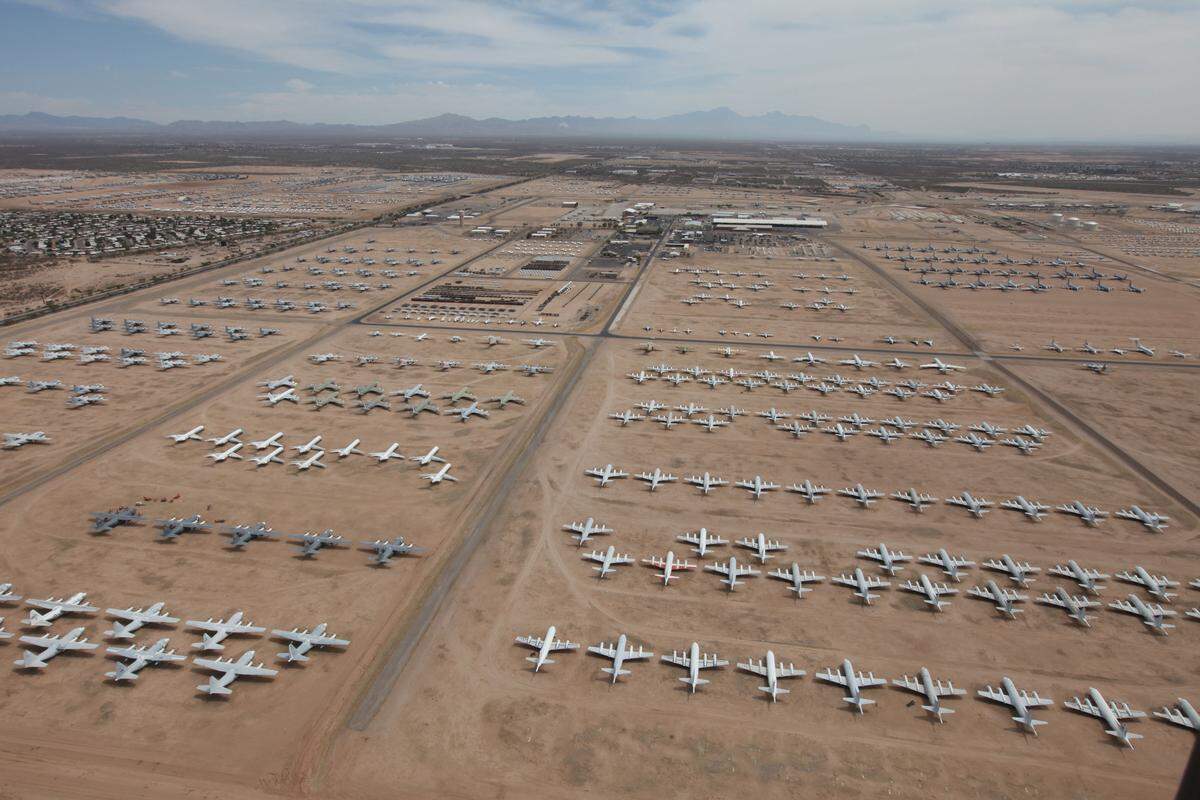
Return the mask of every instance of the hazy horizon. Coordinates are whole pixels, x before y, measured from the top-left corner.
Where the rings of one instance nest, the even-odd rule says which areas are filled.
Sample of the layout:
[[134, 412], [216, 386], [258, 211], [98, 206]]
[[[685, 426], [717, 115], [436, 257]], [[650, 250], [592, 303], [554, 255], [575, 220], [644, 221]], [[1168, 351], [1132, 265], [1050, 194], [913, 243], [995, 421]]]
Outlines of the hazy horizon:
[[0, 81], [0, 113], [138, 117], [163, 123], [183, 119], [383, 124], [447, 114], [512, 119], [563, 115], [657, 117], [727, 106], [747, 116], [776, 111], [895, 133], [908, 140], [963, 141], [1200, 142], [1200, 106], [1192, 97], [1191, 76], [1200, 73], [1200, 3], [1170, 1], [1053, 0], [1039, 3], [862, 0], [858, 3], [686, 0], [647, 2], [568, 0], [561, 2], [450, 0], [444, 2], [213, 0], [200, 4], [142, 0], [0, 0], [8, 68]]

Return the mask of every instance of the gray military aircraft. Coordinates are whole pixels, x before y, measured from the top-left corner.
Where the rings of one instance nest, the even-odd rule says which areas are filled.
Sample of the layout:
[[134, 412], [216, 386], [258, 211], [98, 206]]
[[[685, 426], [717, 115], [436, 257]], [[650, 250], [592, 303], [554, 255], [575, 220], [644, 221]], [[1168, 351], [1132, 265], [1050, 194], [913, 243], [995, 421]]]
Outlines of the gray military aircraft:
[[92, 526], [90, 532], [96, 534], [110, 533], [116, 526], [138, 524], [143, 520], [143, 516], [136, 508], [126, 506], [113, 511], [93, 512], [89, 515], [93, 518]]
[[238, 525], [226, 526], [222, 533], [231, 537], [230, 548], [240, 549], [254, 540], [275, 538], [275, 532], [264, 522], [260, 522], [253, 525]]
[[194, 658], [193, 664], [198, 667], [219, 673], [219, 676], [211, 676], [207, 684], [203, 684], [196, 687], [198, 691], [213, 696], [229, 696], [233, 691], [228, 687], [239, 677], [274, 677], [278, 671], [252, 662], [256, 652], [250, 649], [237, 659], [221, 659]]
[[1011, 679], [1006, 676], [1002, 678], [1000, 689], [996, 689], [988, 685], [985, 690], [977, 690], [977, 697], [1010, 706], [1016, 714], [1010, 718], [1028, 732], [1037, 735], [1037, 726], [1048, 724], [1043, 720], [1035, 719], [1032, 712], [1035, 708], [1053, 706], [1053, 699], [1041, 697], [1036, 691], [1031, 693], [1017, 688]]
[[851, 574], [844, 574], [831, 578], [831, 582], [839, 584], [855, 590], [853, 594], [861, 600], [864, 605], [870, 605], [873, 600], [878, 599], [879, 595], [871, 593], [871, 589], [886, 588], [890, 586], [890, 582], [877, 577], [865, 575], [861, 568], [856, 567]]
[[41, 652], [35, 653], [31, 650], [25, 650], [21, 658], [14, 662], [18, 669], [42, 669], [46, 667], [49, 660], [64, 652], [95, 650], [99, 645], [82, 638], [85, 629], [81, 626], [73, 629], [63, 635], [22, 635], [17, 641], [30, 647], [41, 648]]
[[1064, 707], [1100, 719], [1105, 729], [1105, 733], [1114, 737], [1123, 745], [1133, 749], [1132, 740], [1143, 738], [1142, 734], [1132, 733], [1123, 721], [1146, 717], [1145, 712], [1133, 710], [1127, 703], [1108, 702], [1097, 688], [1091, 686], [1086, 697], [1075, 697], [1064, 702]]
[[936, 717], [939, 723], [944, 723], [944, 715], [954, 713], [954, 709], [946, 707], [941, 703], [941, 698], [965, 695], [966, 690], [955, 687], [949, 679], [944, 683], [940, 680], [934, 680], [927, 668], [922, 667], [915, 678], [905, 675], [900, 679], [893, 679], [892, 684], [902, 689], [922, 695], [926, 702], [920, 707]]
[[855, 707], [858, 713], [862, 714], [866, 705], [874, 704], [875, 701], [863, 697], [861, 690], [887, 684], [887, 680], [882, 678], [876, 678], [873, 673], [856, 672], [853, 665], [849, 659], [845, 659], [840, 668], [827, 668], [814, 676], [818, 679], [836, 684], [846, 689], [847, 695], [843, 697], [843, 701]]
[[387, 566], [393, 557], [415, 555], [425, 552], [425, 549], [407, 542], [403, 536], [397, 536], [390, 540], [378, 540], [360, 542], [360, 549], [371, 551], [375, 556], [371, 564], [377, 566]]
[[115, 665], [114, 671], [104, 673], [106, 677], [116, 682], [137, 680], [141, 669], [146, 666], [186, 661], [186, 656], [167, 648], [170, 643], [169, 638], [160, 638], [151, 645], [137, 646], [111, 646], [106, 649], [107, 654], [129, 660]]
[[625, 675], [630, 675], [632, 671], [622, 668], [627, 661], [652, 658], [654, 653], [646, 650], [640, 645], [636, 650], [628, 645], [628, 640], [625, 634], [621, 634], [615, 643], [608, 643], [602, 642], [587, 648], [588, 652], [612, 660], [612, 667], [602, 667], [601, 670], [612, 677], [612, 684], [616, 684], [619, 677]]
[[1086, 613], [1087, 608], [1102, 605], [1097, 601], [1092, 600], [1084, 596], [1073, 596], [1062, 587], [1056, 587], [1054, 595], [1044, 593], [1035, 601], [1042, 604], [1054, 606], [1063, 609], [1068, 617], [1084, 627], [1090, 627], [1090, 620]]
[[349, 541], [344, 537], [334, 534], [332, 529], [326, 529], [320, 532], [307, 532], [299, 534], [290, 534], [289, 538], [295, 540], [300, 549], [297, 556], [303, 558], [315, 557], [321, 549], [328, 547], [349, 547]]
[[736, 667], [765, 678], [767, 684], [757, 688], [769, 695], [772, 703], [777, 702], [778, 695], [789, 693], [788, 689], [780, 687], [778, 681], [783, 678], [801, 677], [806, 674], [804, 670], [795, 668], [792, 662], [785, 664], [776, 661], [775, 653], [771, 650], [767, 650], [765, 660], [749, 659], [745, 662], [739, 662]]
[[287, 663], [304, 662], [309, 660], [308, 653], [315, 648], [323, 648], [330, 647], [345, 648], [350, 644], [350, 640], [340, 638], [333, 634], [327, 633], [328, 628], [327, 623], [322, 622], [310, 629], [294, 628], [290, 630], [276, 629], [271, 631], [272, 638], [280, 639], [288, 642], [287, 651], [277, 654], [277, 658]]
[[106, 637], [114, 639], [133, 639], [135, 633], [147, 624], [160, 625], [172, 625], [178, 622], [178, 618], [171, 616], [165, 612], [165, 602], [159, 601], [145, 608], [107, 608], [105, 612], [116, 620], [112, 628], [104, 633]]
[[549, 626], [544, 637], [529, 635], [518, 636], [515, 640], [518, 644], [535, 649], [537, 653], [525, 659], [534, 665], [533, 672], [539, 672], [542, 666], [555, 663], [549, 656], [554, 652], [575, 650], [579, 648], [578, 644], [566, 640], [556, 639], [556, 626]]
[[680, 681], [688, 685], [690, 692], [694, 694], [698, 687], [711, 682], [698, 676], [701, 670], [728, 666], [728, 661], [719, 658], [717, 654], [702, 653], [697, 642], [693, 642], [689, 650], [682, 653], [674, 650], [671, 655], [661, 655], [661, 661], [683, 667], [688, 670], [688, 676], [679, 678]]
[[160, 528], [159, 539], [164, 540], [174, 540], [184, 533], [191, 533], [211, 530], [211, 525], [206, 523], [197, 513], [185, 518], [172, 518], [155, 521], [156, 527]]

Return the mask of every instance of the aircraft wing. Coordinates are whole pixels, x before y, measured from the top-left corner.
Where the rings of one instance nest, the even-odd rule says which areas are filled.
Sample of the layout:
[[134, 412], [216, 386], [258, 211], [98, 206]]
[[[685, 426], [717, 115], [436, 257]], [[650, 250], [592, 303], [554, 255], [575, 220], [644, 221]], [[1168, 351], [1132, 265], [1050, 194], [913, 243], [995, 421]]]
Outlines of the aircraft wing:
[[64, 600], [50, 600], [28, 599], [25, 604], [44, 610], [52, 610], [61, 608], [63, 611], [82, 613], [98, 611], [98, 609], [85, 603], [71, 603]]
[[580, 645], [569, 641], [559, 639], [555, 639], [551, 645], [551, 651], [572, 650], [578, 649]]
[[198, 658], [193, 660], [196, 665], [227, 675], [232, 674], [237, 676], [260, 677], [271, 677], [278, 674], [277, 670], [249, 663], [244, 664], [226, 660]]
[[[890, 586], [890, 582], [874, 576], [864, 576], [864, 583], [867, 588], [880, 588]], [[857, 583], [851, 582], [849, 585], [857, 586]]]
[[843, 686], [847, 685], [846, 677], [839, 672], [832, 669], [826, 669], [816, 674], [817, 678]]
[[1006, 693], [1001, 690], [995, 689], [989, 686], [984, 690], [978, 690], [977, 695], [992, 701], [1011, 706], [1013, 705], [1012, 701]]
[[661, 656], [661, 660], [670, 663], [686, 668], [690, 667], [691, 663], [691, 659], [687, 652], [680, 653], [676, 652], [671, 653], [673, 654]]
[[857, 673], [857, 681], [860, 687], [869, 687], [873, 686], [886, 685], [888, 681], [883, 678], [879, 678], [860, 672]]
[[1146, 716], [1145, 712], [1132, 709], [1127, 704], [1123, 704], [1113, 701], [1109, 701], [1109, 707], [1114, 716], [1121, 720], [1142, 718]]
[[118, 619], [130, 621], [137, 621], [145, 623], [175, 623], [180, 620], [163, 613], [148, 612], [148, 611], [136, 609], [106, 609], [106, 613]]
[[36, 636], [31, 635], [20, 637], [19, 641], [24, 644], [44, 648], [50, 648], [56, 646], [63, 646], [64, 644], [60, 636], [54, 635], [40, 635]]
[[902, 679], [893, 679], [892, 683], [899, 687], [918, 694], [924, 694], [924, 687], [922, 683], [909, 676], [905, 675]]
[[728, 665], [728, 660], [718, 659], [715, 655], [711, 656], [703, 653], [698, 663], [699, 669], [722, 667]]
[[349, 641], [330, 635], [316, 634], [304, 631], [273, 630], [272, 635], [277, 638], [300, 643], [308, 643], [314, 646], [338, 646], [343, 647], [349, 645]]
[[837, 584], [854, 588], [858, 587], [857, 581], [852, 577], [841, 575], [830, 578], [830, 581]]
[[1064, 707], [1098, 718], [1102, 718], [1102, 712], [1088, 697], [1080, 698], [1076, 697], [1064, 702]]

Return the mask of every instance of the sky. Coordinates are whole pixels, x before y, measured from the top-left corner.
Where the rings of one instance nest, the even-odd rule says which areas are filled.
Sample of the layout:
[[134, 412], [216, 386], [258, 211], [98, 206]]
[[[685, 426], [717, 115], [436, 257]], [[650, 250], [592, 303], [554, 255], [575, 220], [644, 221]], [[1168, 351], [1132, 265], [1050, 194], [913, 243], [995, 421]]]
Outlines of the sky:
[[516, 118], [569, 114], [597, 116], [657, 116], [727, 106], [745, 115], [779, 111], [935, 140], [1165, 140], [1200, 143], [1200, 0], [552, 0], [0, 0], [0, 112], [136, 116], [165, 123], [177, 119], [266, 120], [379, 124], [449, 113]]

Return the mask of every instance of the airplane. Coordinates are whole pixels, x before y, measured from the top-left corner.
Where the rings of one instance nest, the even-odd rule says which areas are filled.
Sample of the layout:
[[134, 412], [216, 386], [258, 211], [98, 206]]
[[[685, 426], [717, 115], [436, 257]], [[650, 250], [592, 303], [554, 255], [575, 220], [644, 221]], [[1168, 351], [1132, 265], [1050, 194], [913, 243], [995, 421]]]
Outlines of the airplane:
[[961, 581], [963, 576], [959, 570], [975, 567], [975, 563], [963, 557], [950, 556], [944, 547], [935, 553], [929, 553], [918, 558], [919, 562], [939, 567], [947, 576], [956, 581]]
[[435, 365], [438, 370], [444, 372], [459, 366], [461, 362], [454, 360], [440, 360]]
[[121, 647], [111, 646], [106, 649], [106, 654], [131, 660], [116, 665], [114, 671], [105, 673], [105, 677], [115, 681], [137, 680], [139, 671], [144, 667], [151, 664], [181, 662], [186, 660], [186, 656], [169, 649], [170, 638], [160, 638], [151, 645]]
[[390, 396], [402, 396], [404, 401], [408, 401], [415, 397], [429, 398], [429, 392], [424, 388], [423, 384], [419, 383], [409, 387], [390, 392]]
[[844, 416], [840, 418], [840, 422], [846, 423], [860, 429], [867, 425], [876, 422], [873, 419], [861, 416], [856, 410], [853, 414]]
[[1058, 353], [1063, 353], [1065, 349], [1061, 344], [1057, 343], [1055, 339], [1051, 339], [1042, 349], [1052, 351]]
[[656, 379], [654, 375], [650, 375], [643, 371], [628, 373], [627, 377], [631, 378], [636, 384], [640, 385], [644, 383], [648, 380], [652, 380]]
[[668, 473], [663, 473], [658, 467], [651, 473], [644, 472], [634, 475], [637, 479], [642, 480], [648, 483], [649, 491], [655, 491], [661, 483], [666, 483], [676, 481], [676, 476]]
[[357, 448], [361, 440], [356, 438], [343, 447], [332, 449], [330, 452], [334, 453], [339, 459], [347, 457], [353, 454], [363, 454], [363, 452]]
[[260, 522], [253, 525], [237, 525], [227, 526], [222, 533], [231, 536], [230, 547], [236, 549], [240, 549], [253, 540], [260, 539], [274, 538], [274, 531], [264, 522]]
[[223, 436], [206, 440], [216, 447], [220, 447], [230, 443], [236, 443], [240, 444], [240, 440], [236, 438], [244, 432], [240, 427]]
[[922, 396], [934, 399], [941, 403], [945, 402], [955, 396], [952, 394], [947, 394], [937, 387], [927, 392], [922, 393]]
[[0, 603], [14, 603], [21, 600], [21, 596], [11, 591], [13, 584], [11, 583], [0, 583]]
[[442, 412], [445, 415], [458, 415], [459, 421], [465, 423], [469, 420], [471, 416], [479, 416], [485, 418], [489, 417], [489, 412], [479, 407], [476, 401], [472, 401], [469, 406], [454, 408], [449, 408]]
[[447, 480], [454, 482], [458, 481], [457, 477], [449, 474], [452, 464], [446, 461], [440, 469], [435, 472], [421, 474], [420, 477], [429, 481], [431, 485], [435, 485]]
[[797, 599], [802, 599], [804, 593], [812, 590], [804, 586], [805, 582], [825, 580], [825, 576], [818, 575], [812, 571], [802, 570], [797, 563], [793, 562], [789, 568], [772, 570], [767, 575], [790, 583], [790, 591], [794, 592]]
[[1011, 678], [1006, 676], [1002, 678], [1000, 689], [995, 689], [989, 685], [983, 690], [977, 690], [977, 696], [989, 700], [1010, 706], [1016, 714], [1010, 718], [1028, 732], [1037, 735], [1037, 726], [1047, 724], [1047, 722], [1033, 717], [1033, 709], [1052, 706], [1054, 701], [1050, 698], [1043, 698], [1035, 691], [1031, 693], [1017, 688]]
[[669, 585], [669, 581], [679, 577], [673, 573], [677, 570], [691, 570], [696, 568], [690, 562], [677, 560], [673, 551], [668, 551], [665, 557], [652, 556], [641, 560], [643, 564], [663, 571], [655, 576], [661, 579], [664, 587]]
[[811, 431], [813, 427], [805, 425], [798, 421], [794, 421], [785, 425], [777, 425], [774, 427], [778, 430], [790, 432], [794, 438], [799, 438], [803, 435]]
[[1141, 523], [1148, 529], [1155, 533], [1162, 533], [1167, 526], [1162, 523], [1171, 519], [1165, 515], [1154, 512], [1148, 512], [1133, 504], [1129, 509], [1122, 509], [1115, 513], [1115, 516], [1125, 519], [1133, 520]]
[[877, 577], [865, 575], [860, 567], [856, 567], [853, 573], [848, 575], [844, 573], [839, 576], [831, 578], [831, 582], [839, 584], [855, 590], [853, 594], [857, 597], [866, 605], [870, 605], [873, 599], [879, 599], [879, 595], [870, 593], [870, 589], [886, 588], [890, 586], [890, 582]]
[[318, 435], [302, 445], [292, 446], [292, 449], [296, 451], [299, 454], [304, 454], [313, 451], [323, 451], [323, 447], [319, 446], [323, 436]]
[[1031, 501], [1021, 496], [1001, 502], [1001, 507], [1006, 509], [1018, 511], [1033, 521], [1038, 522], [1045, 516], [1044, 512], [1049, 510], [1050, 506], [1041, 503], [1037, 501]]
[[96, 649], [99, 645], [82, 638], [85, 629], [81, 626], [73, 629], [62, 635], [25, 635], [17, 639], [20, 643], [43, 649], [40, 653], [35, 653], [31, 650], [24, 650], [21, 659], [14, 662], [18, 669], [44, 669], [48, 661], [63, 652], [80, 651], [88, 651]]
[[1167, 635], [1167, 629], [1176, 627], [1165, 622], [1166, 617], [1176, 616], [1176, 611], [1164, 608], [1160, 605], [1146, 602], [1134, 594], [1129, 594], [1127, 600], [1119, 600], [1109, 603], [1109, 608], [1142, 617], [1142, 623], [1161, 635]]
[[860, 483], [853, 487], [849, 487], [838, 490], [837, 494], [846, 497], [853, 498], [862, 508], [867, 508], [877, 499], [883, 496], [883, 493], [872, 489], [867, 489]]
[[268, 453], [257, 457], [253, 457], [250, 459], [255, 465], [256, 469], [274, 463], [284, 464], [283, 459], [279, 458], [279, 454], [284, 452], [285, 448], [280, 446]]
[[1023, 455], [1029, 455], [1036, 449], [1041, 446], [1039, 442], [1026, 439], [1020, 436], [1016, 436], [1000, 440], [1002, 445], [1013, 447], [1020, 450]]
[[1200, 731], [1200, 715], [1187, 699], [1178, 698], [1176, 702], [1176, 708], [1164, 706], [1162, 710], [1153, 712], [1155, 716], [1165, 720], [1176, 725], [1196, 731]]
[[289, 538], [295, 540], [299, 548], [298, 557], [307, 558], [315, 557], [319, 551], [326, 547], [345, 547], [350, 544], [344, 537], [334, 534], [332, 529], [325, 529], [319, 533], [307, 532], [299, 534], [290, 534]]
[[983, 587], [975, 586], [967, 591], [972, 596], [990, 601], [994, 604], [996, 610], [1012, 619], [1019, 613], [1023, 613], [1023, 609], [1017, 608], [1013, 603], [1025, 601], [1027, 597], [1020, 594], [1014, 590], [1006, 589], [998, 586], [993, 579], [988, 581]]
[[448, 399], [451, 405], [455, 404], [461, 400], [466, 400], [472, 402], [476, 402], [477, 398], [469, 391], [466, 386], [458, 390], [441, 395], [440, 399]]
[[858, 429], [853, 427], [845, 427], [840, 422], [833, 426], [822, 428], [822, 432], [828, 433], [836, 437], [840, 442], [845, 442], [849, 436], [856, 435], [859, 433]]
[[275, 379], [271, 379], [259, 382], [256, 385], [263, 387], [269, 391], [272, 391], [281, 388], [296, 388], [295, 376], [290, 374], [281, 378]]
[[702, 558], [707, 556], [709, 548], [727, 544], [728, 542], [718, 536], [713, 536], [709, 534], [706, 528], [701, 527], [697, 533], [685, 532], [676, 537], [677, 541], [685, 542], [693, 546], [693, 549], [698, 556]]
[[427, 400], [422, 400], [418, 402], [410, 404], [404, 409], [410, 413], [410, 417], [416, 417], [422, 412], [426, 412], [436, 414], [440, 414], [439, 406]]
[[595, 551], [581, 556], [583, 559], [593, 561], [601, 565], [593, 568], [598, 574], [599, 579], [605, 578], [611, 573], [615, 573], [616, 566], [635, 562], [628, 554], [617, 554], [614, 546], [610, 545], [607, 551]]
[[90, 513], [93, 519], [91, 532], [95, 534], [109, 533], [116, 527], [120, 525], [129, 525], [142, 522], [142, 515], [134, 508], [125, 506], [114, 511], [94, 512]]
[[385, 462], [391, 459], [398, 459], [402, 461], [406, 458], [399, 451], [399, 444], [395, 442], [383, 451], [371, 452], [366, 454], [374, 458], [380, 463]]
[[844, 659], [840, 668], [828, 668], [815, 674], [816, 678], [842, 686], [847, 690], [848, 696], [843, 697], [843, 701], [855, 707], [859, 714], [864, 713], [864, 707], [875, 702], [862, 696], [862, 690], [868, 688], [887, 684], [887, 680], [882, 678], [876, 678], [873, 673], [856, 672], [850, 660]]
[[201, 441], [199, 434], [204, 430], [204, 425], [200, 425], [190, 430], [180, 434], [169, 434], [165, 437], [172, 439], [175, 444], [190, 440], [194, 440]]
[[937, 447], [947, 439], [945, 437], [928, 429], [924, 429], [917, 433], [911, 433], [908, 437], [923, 441], [931, 447]]
[[994, 438], [1001, 434], [1007, 432], [1007, 429], [993, 424], [984, 420], [983, 422], [970, 426], [970, 430], [980, 432]]
[[577, 546], [581, 546], [593, 536], [612, 533], [613, 529], [607, 527], [602, 524], [597, 524], [592, 517], [588, 517], [584, 522], [572, 522], [561, 527], [565, 530], [572, 531], [577, 541]]
[[870, 367], [879, 366], [879, 362], [862, 359], [856, 352], [852, 358], [838, 361], [839, 365], [847, 365], [855, 367], [856, 370], [861, 370], [865, 367]]
[[913, 487], [907, 490], [894, 492], [891, 496], [898, 501], [905, 502], [917, 513], [923, 512], [925, 506], [936, 502], [936, 498], [930, 495], [918, 493]]
[[252, 650], [246, 652], [236, 660], [219, 658], [211, 659], [197, 657], [193, 659], [193, 665], [220, 673], [220, 677], [210, 676], [208, 683], [196, 686], [198, 691], [215, 696], [227, 696], [233, 692], [228, 686], [239, 677], [274, 677], [279, 671], [252, 662], [256, 651]]
[[1134, 352], [1152, 357], [1156, 353], [1153, 349], [1143, 344], [1139, 338], [1135, 337], [1131, 337], [1130, 339], [1134, 346], [1133, 348]]
[[603, 642], [586, 648], [588, 652], [610, 659], [612, 663], [612, 667], [601, 667], [603, 672], [612, 676], [612, 684], [616, 684], [619, 676], [632, 674], [630, 670], [622, 668], [626, 661], [650, 658], [655, 654], [639, 646], [636, 650], [628, 645], [628, 640], [625, 634], [620, 634], [616, 642], [611, 644]]
[[523, 341], [535, 349], [538, 349], [552, 344], [553, 341], [538, 337], [540, 338], [526, 339]]
[[390, 410], [390, 403], [382, 398], [376, 398], [378, 399], [363, 400], [359, 402], [358, 408], [365, 414], [377, 408], [381, 408], [385, 410]]
[[327, 623], [322, 622], [310, 630], [295, 628], [289, 630], [275, 629], [271, 631], [272, 638], [281, 639], [288, 642], [288, 648], [286, 652], [276, 654], [278, 658], [289, 663], [309, 661], [307, 654], [314, 648], [336, 647], [343, 648], [350, 644], [349, 640], [340, 638], [335, 635], [327, 633]]
[[332, 379], [327, 379], [319, 384], [315, 382], [305, 387], [309, 392], [316, 394], [325, 391], [331, 391], [336, 393], [341, 391], [341, 387], [337, 382]]
[[745, 537], [736, 541], [736, 545], [752, 550], [756, 558], [763, 564], [772, 557], [771, 553], [786, 550], [787, 546], [779, 541], [767, 539], [764, 533], [760, 533], [754, 538]]
[[979, 436], [976, 433], [972, 432], [967, 434], [956, 437], [955, 441], [961, 443], [966, 444], [974, 448], [976, 452], [982, 452], [992, 445], [992, 442]]
[[548, 657], [554, 652], [575, 650], [579, 648], [578, 644], [556, 638], [556, 628], [550, 625], [544, 637], [530, 636], [519, 636], [515, 638], [516, 643], [538, 650], [535, 656], [529, 656], [525, 659], [534, 664], [533, 672], [539, 672], [543, 665], [556, 663]]
[[674, 650], [670, 656], [665, 655], [661, 656], [661, 661], [677, 665], [688, 670], [688, 676], [679, 678], [680, 681], [688, 685], [693, 695], [698, 687], [711, 682], [699, 677], [700, 670], [728, 666], [728, 661], [720, 659], [717, 654], [701, 653], [697, 642], [693, 642], [688, 652], [682, 653]]
[[686, 482], [699, 488], [702, 494], [706, 495], [714, 488], [726, 485], [729, 482], [706, 472], [699, 476], [694, 475], [685, 480]]
[[1102, 605], [1097, 601], [1092, 600], [1084, 596], [1073, 596], [1061, 587], [1056, 587], [1054, 596], [1044, 592], [1036, 602], [1061, 608], [1067, 613], [1068, 617], [1084, 627], [1090, 627], [1090, 622], [1086, 612], [1088, 608]]
[[727, 586], [728, 591], [733, 591], [735, 587], [741, 583], [738, 579], [742, 577], [753, 577], [761, 574], [749, 565], [739, 565], [735, 556], [731, 556], [727, 562], [721, 562], [705, 565], [704, 570], [727, 576], [719, 581]]
[[921, 573], [917, 582], [910, 580], [900, 585], [901, 589], [924, 595], [924, 602], [934, 610], [940, 612], [944, 606], [949, 605], [949, 601], [944, 601], [939, 598], [945, 594], [957, 594], [958, 590], [947, 585], [931, 581], [927, 575]]
[[364, 384], [356, 386], [353, 390], [359, 399], [369, 395], [384, 395], [383, 387], [377, 382], [369, 384]]
[[423, 455], [412, 456], [408, 459], [417, 463], [421, 466], [427, 466], [432, 462], [445, 463], [445, 459], [438, 455], [439, 447], [435, 446]]
[[940, 680], [934, 680], [927, 668], [922, 667], [915, 678], [905, 675], [900, 679], [892, 679], [892, 685], [924, 696], [926, 703], [920, 707], [936, 717], [939, 723], [944, 723], [943, 715], [954, 713], [954, 709], [943, 706], [940, 698], [966, 695], [966, 690], [955, 687], [952, 682], [948, 680], [944, 683]]
[[756, 660], [752, 658], [737, 664], [738, 668], [766, 678], [766, 685], [758, 687], [760, 691], [766, 692], [771, 698], [771, 702], [777, 702], [778, 694], [788, 694], [790, 690], [778, 686], [778, 680], [782, 678], [801, 677], [806, 674], [804, 670], [795, 668], [791, 662], [785, 665], [777, 662], [773, 651], [768, 649], [765, 660]]
[[1032, 574], [1039, 572], [1040, 568], [1035, 567], [1027, 562], [1017, 562], [1006, 553], [999, 559], [990, 559], [980, 564], [985, 568], [1006, 573], [1014, 583], [1025, 588], [1032, 579]]
[[966, 367], [941, 361], [941, 359], [936, 357], [931, 363], [918, 365], [922, 369], [935, 369], [941, 374], [946, 374], [952, 371], [964, 371]]
[[771, 490], [779, 488], [779, 485], [763, 480], [761, 476], [756, 475], [752, 480], [741, 480], [734, 482], [737, 487], [746, 489], [752, 493], [753, 499], [758, 500], [762, 495]]
[[822, 495], [828, 494], [830, 490], [823, 486], [813, 484], [810, 480], [806, 479], [803, 483], [790, 485], [787, 490], [801, 495], [809, 505], [815, 504], [819, 500]]
[[641, 409], [649, 414], [653, 414], [660, 410], [665, 409], [666, 405], [656, 400], [652, 400], [635, 403], [634, 406]]
[[1097, 596], [1103, 587], [1097, 582], [1111, 577], [1094, 569], [1081, 567], [1075, 560], [1069, 560], [1066, 565], [1056, 565], [1048, 570], [1048, 574], [1053, 574], [1072, 579], [1083, 589]]
[[963, 492], [963, 494], [956, 497], [946, 498], [945, 502], [950, 505], [960, 506], [966, 509], [970, 514], [976, 518], [981, 518], [983, 514], [988, 513], [989, 507], [993, 505], [992, 502], [982, 498], [975, 498], [968, 492]]
[[883, 365], [889, 367], [896, 369], [903, 369], [911, 366], [906, 362], [894, 356], [890, 361], [884, 362]]
[[618, 420], [621, 426], [623, 427], [627, 425], [632, 421], [640, 421], [644, 419], [644, 417], [636, 414], [631, 410], [627, 410], [620, 413], [616, 413], [608, 414], [609, 418]]
[[96, 612], [97, 608], [86, 603], [87, 596], [85, 592], [79, 592], [69, 597], [38, 599], [26, 599], [26, 604], [42, 611], [31, 610], [26, 618], [21, 622], [28, 627], [49, 627], [53, 621], [64, 615], [73, 614], [90, 614]]
[[1123, 721], [1146, 717], [1145, 712], [1134, 710], [1126, 703], [1108, 702], [1097, 688], [1091, 686], [1085, 698], [1075, 697], [1064, 702], [1064, 707], [1100, 719], [1105, 729], [1106, 733], [1116, 738], [1123, 745], [1133, 749], [1132, 740], [1144, 738], [1141, 734], [1131, 733]]
[[614, 468], [612, 464], [608, 464], [602, 467], [589, 468], [584, 470], [584, 474], [596, 479], [600, 487], [604, 487], [613, 480], [628, 477], [629, 473]]
[[857, 551], [856, 555], [861, 558], [865, 558], [879, 562], [882, 570], [893, 576], [903, 568], [900, 564], [911, 560], [911, 557], [900, 551], [891, 551], [886, 545], [881, 543], [876, 550], [868, 548]]
[[360, 542], [360, 549], [374, 551], [375, 558], [371, 563], [377, 566], [386, 566], [392, 558], [398, 555], [404, 556], [418, 554], [424, 552], [424, 548], [418, 547], [407, 542], [401, 535], [390, 540], [376, 540], [369, 542]]
[[231, 635], [258, 635], [266, 630], [262, 627], [255, 626], [248, 620], [244, 622], [244, 612], [236, 611], [227, 619], [214, 620], [210, 618], [204, 621], [194, 620], [189, 620], [185, 623], [185, 627], [197, 630], [205, 631], [200, 642], [193, 643], [192, 648], [203, 652], [224, 651], [223, 641]]
[[492, 402], [497, 403], [499, 408], [504, 409], [510, 403], [515, 403], [519, 405], [525, 405], [526, 401], [509, 390], [504, 393], [500, 396], [489, 398], [487, 402]]
[[325, 465], [319, 460], [326, 454], [321, 450], [317, 450], [313, 454], [306, 458], [301, 460], [295, 460], [288, 463], [295, 466], [300, 471], [306, 471], [312, 467], [324, 469]]
[[982, 384], [972, 387], [972, 390], [985, 394], [989, 397], [995, 397], [1004, 392], [1004, 388], [991, 385], [983, 382]]
[[1165, 576], [1151, 574], [1141, 566], [1137, 564], [1132, 571], [1124, 571], [1115, 573], [1114, 577], [1119, 580], [1139, 585], [1145, 588], [1148, 594], [1155, 598], [1164, 602], [1169, 602], [1177, 595], [1166, 590], [1179, 586], [1179, 582], [1170, 580]]
[[866, 435], [871, 436], [878, 439], [885, 444], [889, 444], [893, 441], [903, 438], [901, 433], [892, 430], [881, 425], [879, 428], [872, 430], [867, 430]]
[[1021, 434], [1029, 437], [1035, 440], [1039, 443], [1049, 435], [1048, 431], [1044, 429], [1038, 428], [1027, 423], [1018, 428], [1014, 428], [1012, 432], [1015, 434]]
[[157, 521], [155, 526], [160, 528], [160, 539], [168, 540], [176, 538], [186, 532], [208, 531], [212, 527], [202, 519], [197, 513], [186, 518], [171, 518]]
[[811, 366], [815, 366], [816, 364], [825, 363], [826, 359], [815, 356], [811, 352], [807, 352], [804, 356], [793, 358], [792, 361], [798, 363], [805, 363]]

